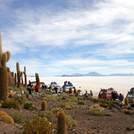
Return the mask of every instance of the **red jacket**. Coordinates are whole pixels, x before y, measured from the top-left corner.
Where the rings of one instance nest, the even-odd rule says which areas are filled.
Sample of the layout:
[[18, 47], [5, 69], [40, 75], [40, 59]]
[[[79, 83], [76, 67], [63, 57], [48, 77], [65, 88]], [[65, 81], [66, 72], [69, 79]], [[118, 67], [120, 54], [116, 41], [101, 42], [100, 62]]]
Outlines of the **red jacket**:
[[35, 91], [37, 89], [39, 92], [39, 86], [37, 84], [35, 87]]

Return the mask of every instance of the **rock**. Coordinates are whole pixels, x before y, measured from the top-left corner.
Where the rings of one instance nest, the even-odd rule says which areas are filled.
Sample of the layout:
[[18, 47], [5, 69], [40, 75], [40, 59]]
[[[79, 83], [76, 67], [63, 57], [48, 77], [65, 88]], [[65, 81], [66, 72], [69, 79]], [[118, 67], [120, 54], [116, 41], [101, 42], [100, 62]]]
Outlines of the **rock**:
[[126, 111], [125, 114], [131, 115], [130, 111]]
[[134, 129], [133, 131], [131, 131], [127, 134], [134, 134]]

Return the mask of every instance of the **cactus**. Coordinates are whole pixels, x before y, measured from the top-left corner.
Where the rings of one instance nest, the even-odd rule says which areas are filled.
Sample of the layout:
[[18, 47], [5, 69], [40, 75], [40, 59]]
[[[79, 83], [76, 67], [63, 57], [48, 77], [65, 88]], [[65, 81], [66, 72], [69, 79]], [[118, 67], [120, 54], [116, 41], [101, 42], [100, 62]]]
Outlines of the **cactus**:
[[20, 88], [20, 74], [21, 72], [20, 71], [19, 62], [16, 63], [17, 71], [17, 88]]
[[17, 78], [17, 74], [15, 72], [15, 87], [17, 82], [17, 80], [16, 82]]
[[23, 72], [20, 72], [21, 83], [23, 84]]
[[0, 100], [2, 100], [3, 101], [8, 99], [8, 77], [6, 63], [7, 62], [9, 61], [11, 55], [9, 51], [3, 53], [2, 48], [1, 37], [1, 33], [0, 36], [0, 76], [3, 76], [1, 77], [0, 78]]
[[129, 101], [128, 98], [125, 98], [124, 101], [125, 105], [129, 106], [127, 105], [129, 105]]
[[58, 112], [57, 119], [58, 117], [57, 122], [57, 134], [66, 134], [66, 118], [65, 113], [61, 111], [62, 112]]
[[27, 84], [27, 79], [26, 70], [26, 66], [24, 66], [24, 70], [25, 82], [25, 87]]
[[41, 104], [42, 110], [42, 111], [46, 111], [47, 109], [47, 103], [44, 99]]
[[39, 87], [40, 87], [40, 81], [38, 73], [35, 73], [36, 78], [36, 82]]
[[11, 72], [12, 77], [14, 78], [14, 72]]

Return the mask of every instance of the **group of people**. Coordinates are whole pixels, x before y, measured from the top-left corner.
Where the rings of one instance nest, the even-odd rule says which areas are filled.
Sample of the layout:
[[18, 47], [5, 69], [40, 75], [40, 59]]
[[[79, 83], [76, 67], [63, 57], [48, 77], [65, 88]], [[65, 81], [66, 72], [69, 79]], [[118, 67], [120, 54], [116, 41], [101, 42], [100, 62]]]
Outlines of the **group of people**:
[[[116, 100], [118, 96], [117, 92], [113, 92], [111, 93], [112, 95], [112, 99], [115, 101]], [[124, 98], [122, 94], [120, 92], [119, 99], [120, 104], [122, 104], [122, 102]]]
[[[31, 93], [33, 86], [31, 83], [30, 81], [27, 87], [27, 91], [28, 89], [30, 96], [31, 94]], [[39, 87], [36, 83], [36, 87], [35, 85], [34, 89], [37, 93], [38, 91], [39, 93]]]

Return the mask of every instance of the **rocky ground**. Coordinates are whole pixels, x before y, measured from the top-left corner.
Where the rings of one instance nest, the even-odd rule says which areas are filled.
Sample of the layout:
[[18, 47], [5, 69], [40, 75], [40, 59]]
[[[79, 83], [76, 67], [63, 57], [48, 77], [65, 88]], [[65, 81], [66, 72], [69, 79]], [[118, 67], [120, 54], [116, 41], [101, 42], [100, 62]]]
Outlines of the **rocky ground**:
[[[132, 133], [132, 131], [134, 128], [134, 109], [132, 106], [129, 110], [130, 112], [126, 114], [123, 111], [123, 109], [116, 105], [115, 107], [111, 108], [105, 108], [106, 114], [105, 116], [97, 116], [89, 115], [87, 111], [92, 104], [94, 104], [95, 103], [91, 100], [87, 100], [85, 105], [78, 105], [78, 108], [69, 110], [67, 110], [69, 114], [73, 115], [75, 116], [78, 123], [76, 127], [70, 128], [67, 127], [67, 134], [126, 134], [130, 132]], [[33, 104], [35, 106], [34, 107], [33, 111], [27, 110], [22, 106], [21, 107], [19, 111], [19, 112], [23, 114], [23, 115], [26, 120], [30, 120], [33, 116], [38, 116], [38, 113], [41, 109], [41, 102], [42, 100], [31, 97], [28, 100], [28, 102]], [[23, 124], [15, 124], [13, 125], [0, 121], [0, 134], [22, 134], [23, 130]], [[62, 100], [60, 101], [55, 101], [57, 102], [51, 101], [47, 101], [48, 108], [46, 109], [49, 110], [50, 110], [57, 107], [60, 102], [66, 101], [67, 100]], [[14, 111], [14, 109], [4, 108], [0, 108], [0, 110], [2, 110], [8, 113], [9, 113], [12, 111]]]

